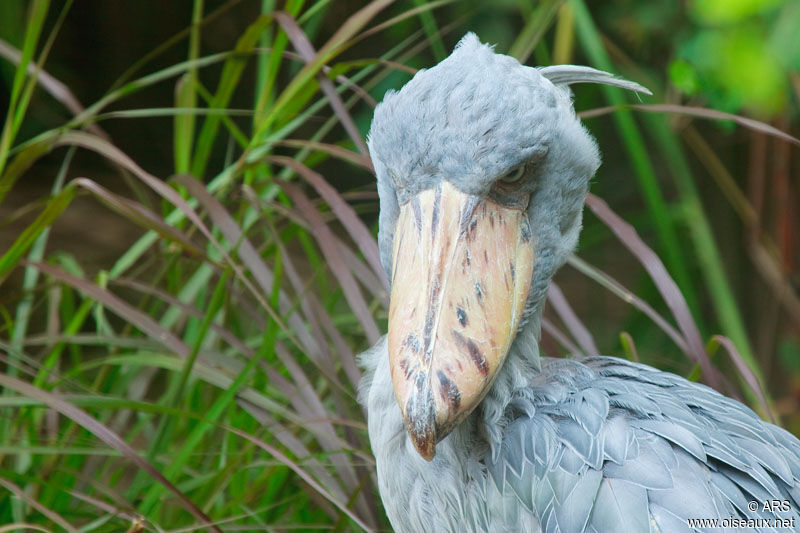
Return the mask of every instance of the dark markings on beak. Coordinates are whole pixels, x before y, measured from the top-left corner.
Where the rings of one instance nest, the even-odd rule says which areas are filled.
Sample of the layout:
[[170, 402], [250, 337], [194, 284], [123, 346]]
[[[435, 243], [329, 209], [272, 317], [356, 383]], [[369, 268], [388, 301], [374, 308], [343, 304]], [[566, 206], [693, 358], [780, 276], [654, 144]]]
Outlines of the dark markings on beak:
[[400, 369], [402, 370], [407, 380], [410, 376], [412, 374], [410, 373], [410, 369], [408, 367], [408, 357], [404, 357], [400, 360], [399, 365]]
[[461, 307], [457, 307], [456, 310], [457, 315], [459, 322], [462, 326], [466, 326], [468, 322], [467, 316], [465, 312]]
[[473, 237], [467, 232], [472, 232], [475, 228], [477, 224], [477, 220], [472, 220], [475, 209], [480, 201], [478, 197], [470, 196], [462, 209], [459, 222], [459, 234], [463, 236], [466, 232], [469, 239]]
[[457, 331], [453, 329], [452, 333], [456, 341], [459, 345], [467, 350], [474, 363], [484, 377], [488, 376], [489, 370], [488, 364], [484, 356], [480, 351], [480, 350], [473, 340], [466, 338]]
[[429, 314], [426, 318], [424, 330], [424, 337], [425, 349], [422, 355], [423, 363], [427, 365], [427, 363], [430, 359], [432, 355], [432, 350], [427, 349], [431, 344], [431, 340], [433, 324], [433, 313], [429, 313]]
[[527, 217], [524, 217], [521, 227], [521, 236], [524, 243], [528, 243], [531, 238], [531, 230], [529, 221]]
[[434, 201], [432, 209], [431, 230], [431, 236], [432, 240], [434, 239], [436, 234], [439, 217], [439, 213], [441, 200], [442, 187], [440, 182], [436, 187], [435, 192]]
[[418, 197], [416, 195], [412, 201], [412, 208], [414, 216], [415, 221], [415, 225], [418, 233], [418, 237], [421, 236], [422, 228], [422, 215], [420, 202]]
[[477, 224], [477, 220], [472, 220], [469, 225], [466, 236], [467, 240], [471, 242], [475, 237]]
[[404, 341], [404, 344], [411, 349], [414, 353], [418, 354], [421, 349], [420, 343], [418, 337], [413, 333], [409, 333]]
[[[428, 375], [426, 371], [418, 371], [415, 382], [415, 392], [410, 395], [407, 406], [407, 412], [410, 418], [422, 421], [428, 419], [434, 418], [433, 408], [432, 393], [431, 389], [428, 385]], [[424, 416], [413, 416], [420, 414]]]
[[438, 370], [437, 374], [440, 384], [440, 394], [442, 398], [449, 406], [451, 411], [455, 411], [459, 409], [460, 405], [460, 392], [455, 384], [442, 370]]
[[406, 419], [411, 425], [407, 427], [409, 435], [422, 455], [429, 459], [433, 457], [436, 435], [430, 430], [436, 428], [435, 411], [432, 388], [428, 386], [428, 375], [426, 371], [419, 371], [416, 377], [415, 389], [410, 395], [406, 405]]

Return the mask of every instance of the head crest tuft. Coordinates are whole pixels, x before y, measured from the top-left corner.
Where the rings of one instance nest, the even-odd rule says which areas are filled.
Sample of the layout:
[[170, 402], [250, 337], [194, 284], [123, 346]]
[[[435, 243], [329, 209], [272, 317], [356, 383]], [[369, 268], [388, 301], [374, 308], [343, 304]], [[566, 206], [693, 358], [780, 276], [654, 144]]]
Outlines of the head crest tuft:
[[616, 77], [610, 73], [585, 66], [573, 65], [556, 65], [538, 68], [539, 73], [555, 85], [568, 85], [576, 83], [596, 83], [619, 87], [625, 89], [650, 95], [652, 95], [651, 91], [639, 84], [631, 81]]

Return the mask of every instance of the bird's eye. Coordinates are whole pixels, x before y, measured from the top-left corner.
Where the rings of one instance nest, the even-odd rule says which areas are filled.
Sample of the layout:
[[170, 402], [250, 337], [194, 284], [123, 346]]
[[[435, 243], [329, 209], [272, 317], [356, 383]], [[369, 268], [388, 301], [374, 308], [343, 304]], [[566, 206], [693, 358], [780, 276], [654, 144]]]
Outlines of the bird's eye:
[[512, 170], [501, 177], [500, 180], [505, 183], [512, 183], [516, 182], [521, 178], [524, 173], [525, 169], [525, 165], [520, 165], [520, 166]]

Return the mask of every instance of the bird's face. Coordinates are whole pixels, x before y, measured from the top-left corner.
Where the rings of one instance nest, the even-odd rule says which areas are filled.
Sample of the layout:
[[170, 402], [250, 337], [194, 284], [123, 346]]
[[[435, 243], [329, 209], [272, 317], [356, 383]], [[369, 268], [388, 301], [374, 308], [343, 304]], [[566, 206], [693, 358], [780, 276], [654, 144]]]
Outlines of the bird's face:
[[417, 74], [400, 92], [388, 95], [375, 113], [370, 135], [370, 150], [377, 171], [381, 206], [380, 252], [392, 284], [389, 319], [388, 345], [392, 382], [409, 436], [422, 457], [432, 460], [436, 444], [473, 411], [490, 389], [532, 301], [542, 297], [547, 281], [575, 244], [587, 182], [600, 163], [594, 142], [575, 117], [568, 91], [551, 83], [536, 70], [522, 66], [510, 57], [498, 55], [468, 34], [449, 58], [432, 69]]

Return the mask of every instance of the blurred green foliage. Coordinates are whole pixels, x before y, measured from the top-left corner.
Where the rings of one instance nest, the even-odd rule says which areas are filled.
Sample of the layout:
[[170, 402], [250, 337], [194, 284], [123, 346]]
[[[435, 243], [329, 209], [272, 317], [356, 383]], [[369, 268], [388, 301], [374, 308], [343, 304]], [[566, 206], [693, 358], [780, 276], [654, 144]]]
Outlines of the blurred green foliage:
[[797, 33], [800, 26], [800, 2], [793, 0], [695, 0], [690, 3], [691, 24], [676, 37], [676, 56], [669, 68], [670, 79], [685, 95], [692, 96], [702, 92], [712, 107], [733, 112], [744, 109], [763, 117], [773, 117], [785, 110], [788, 104], [790, 90], [789, 73], [800, 68], [800, 38]]

